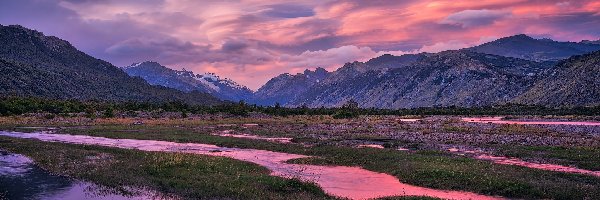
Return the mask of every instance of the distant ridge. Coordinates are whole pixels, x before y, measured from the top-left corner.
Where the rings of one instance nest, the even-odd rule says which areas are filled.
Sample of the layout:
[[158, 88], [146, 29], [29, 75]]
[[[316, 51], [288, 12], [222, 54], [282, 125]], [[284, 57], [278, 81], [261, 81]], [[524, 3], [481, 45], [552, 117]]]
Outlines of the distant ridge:
[[600, 50], [600, 43], [596, 41], [568, 42], [560, 42], [549, 39], [535, 39], [524, 34], [521, 34], [503, 38], [477, 46], [469, 48], [468, 49], [476, 52], [524, 59], [536, 61], [556, 61], [568, 58], [571, 56], [584, 54], [595, 51]]

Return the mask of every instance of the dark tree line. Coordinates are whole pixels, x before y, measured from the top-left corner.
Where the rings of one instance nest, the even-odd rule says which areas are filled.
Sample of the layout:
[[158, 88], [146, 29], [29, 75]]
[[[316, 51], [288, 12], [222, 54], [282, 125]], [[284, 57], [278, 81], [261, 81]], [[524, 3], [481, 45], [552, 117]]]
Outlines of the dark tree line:
[[163, 103], [138, 102], [134, 101], [125, 102], [63, 100], [58, 100], [39, 98], [0, 97], [0, 115], [5, 116], [19, 115], [29, 113], [46, 113], [53, 114], [84, 113], [91, 117], [99, 113], [104, 117], [114, 117], [116, 112], [126, 113], [139, 111], [148, 112], [160, 111], [171, 112], [181, 112], [183, 117], [189, 114], [210, 114], [221, 113], [244, 116], [254, 112], [277, 116], [300, 115], [331, 115], [335, 118], [352, 118], [361, 115], [584, 115], [591, 116], [600, 115], [600, 106], [592, 107], [557, 108], [550, 108], [541, 106], [510, 104], [495, 106], [470, 108], [454, 107], [437, 107], [402, 109], [359, 108], [355, 102], [351, 101], [338, 108], [311, 108], [304, 106], [293, 108], [283, 107], [278, 104], [271, 106], [259, 106], [246, 103], [242, 101], [235, 103], [231, 103], [212, 106], [204, 106], [187, 104], [179, 101]]

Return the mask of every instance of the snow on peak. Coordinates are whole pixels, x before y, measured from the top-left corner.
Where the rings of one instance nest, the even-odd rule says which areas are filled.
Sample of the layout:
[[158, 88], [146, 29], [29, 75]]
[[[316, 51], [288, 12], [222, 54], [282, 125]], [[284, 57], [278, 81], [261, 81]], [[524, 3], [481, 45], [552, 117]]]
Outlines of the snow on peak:
[[126, 69], [133, 68], [140, 66], [143, 62], [138, 62], [140, 63], [133, 63], [132, 65], [128, 66], [122, 67], [122, 69]]
[[220, 91], [220, 88], [214, 84], [214, 82], [208, 80], [202, 76], [200, 75], [198, 75], [194, 77], [193, 78], [199, 81], [204, 85], [215, 91]]
[[220, 80], [220, 77], [217, 75], [213, 73], [206, 73], [202, 75], [198, 75], [198, 76], [202, 76], [204, 78], [209, 79], [214, 82], [216, 82]]

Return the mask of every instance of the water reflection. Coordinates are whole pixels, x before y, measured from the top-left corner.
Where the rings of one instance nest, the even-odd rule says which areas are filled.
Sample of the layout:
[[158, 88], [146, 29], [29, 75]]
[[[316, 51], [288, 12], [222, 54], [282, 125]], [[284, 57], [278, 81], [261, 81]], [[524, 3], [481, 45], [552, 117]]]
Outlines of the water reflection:
[[596, 122], [576, 121], [525, 121], [507, 120], [503, 120], [503, 117], [477, 117], [473, 118], [462, 118], [462, 120], [466, 122], [481, 123], [504, 124], [510, 124], [533, 125], [566, 125], [587, 126], [600, 126], [600, 122]]
[[79, 200], [83, 199], [92, 200], [106, 200], [135, 199], [139, 200], [146, 199], [158, 199], [151, 195], [145, 194], [133, 196], [129, 196], [112, 193], [107, 189], [90, 183], [73, 180], [64, 177], [51, 174], [44, 170], [36, 166], [32, 160], [22, 155], [9, 153], [0, 149], [0, 199], [21, 200], [29, 199], [52, 200]]

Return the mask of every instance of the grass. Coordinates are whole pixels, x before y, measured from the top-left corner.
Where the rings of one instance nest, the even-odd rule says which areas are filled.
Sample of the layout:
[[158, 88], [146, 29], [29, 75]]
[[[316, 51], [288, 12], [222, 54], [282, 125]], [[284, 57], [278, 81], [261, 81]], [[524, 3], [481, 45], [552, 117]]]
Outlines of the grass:
[[253, 164], [227, 158], [177, 153], [168, 153], [146, 152], [103, 147], [43, 142], [31, 140], [0, 137], [0, 148], [31, 157], [41, 167], [53, 173], [84, 180], [108, 187], [125, 193], [128, 186], [148, 188], [169, 195], [173, 195], [185, 199], [291, 199], [331, 199], [316, 185], [302, 182], [295, 179], [288, 179], [270, 176], [267, 169]]
[[[415, 185], [439, 189], [471, 191], [483, 194], [504, 196], [511, 198], [540, 199], [600, 199], [600, 178], [583, 175], [544, 171], [515, 166], [499, 165], [438, 151], [422, 150], [407, 152], [388, 149], [372, 149], [368, 148], [358, 149], [336, 145], [337, 140], [346, 140], [350, 139], [389, 142], [390, 137], [379, 135], [369, 127], [389, 122], [389, 120], [375, 118], [365, 125], [352, 120], [320, 119], [312, 116], [304, 117], [295, 116], [286, 118], [281, 117], [262, 119], [234, 118], [203, 120], [171, 119], [163, 119], [145, 120], [145, 125], [135, 126], [131, 125], [136, 119], [103, 119], [88, 123], [84, 123], [58, 130], [63, 133], [92, 135], [113, 138], [128, 138], [213, 144], [226, 147], [250, 148], [317, 156], [312, 158], [294, 160], [289, 162], [311, 164], [330, 165], [358, 166], [374, 171], [391, 174], [397, 177], [403, 182]], [[533, 147], [518, 145], [493, 145], [500, 153], [511, 157], [553, 159], [558, 162], [590, 169], [596, 169], [599, 160], [598, 147]], [[294, 141], [305, 141], [314, 142], [315, 146], [308, 148], [298, 144], [279, 144], [262, 141], [214, 136], [209, 134], [223, 129], [234, 129], [260, 135], [294, 137]], [[521, 126], [501, 126], [495, 129], [481, 131], [481, 133], [499, 132], [503, 135], [515, 133], [539, 135], [545, 134], [546, 130]], [[472, 129], [478, 131], [472, 127], [465, 128], [456, 123], [450, 125], [430, 128], [423, 121], [420, 126], [436, 133], [440, 131], [461, 132]], [[308, 129], [306, 134], [304, 127], [320, 124], [330, 124], [350, 127], [337, 132], [329, 130]], [[217, 127], [218, 124], [243, 124], [246, 123], [258, 123], [262, 126], [252, 129], [243, 129], [239, 127]], [[334, 139], [329, 139], [325, 142], [316, 142], [312, 134], [334, 135]], [[403, 122], [395, 126], [400, 129], [415, 129]], [[78, 125], [90, 125], [82, 128]], [[12, 125], [5, 125], [9, 130]], [[395, 140], [391, 143], [402, 141]]]
[[499, 153], [511, 157], [515, 157], [527, 160], [533, 160], [540, 159], [549, 160], [555, 163], [567, 166], [575, 166], [582, 169], [586, 169], [596, 171], [600, 171], [600, 148], [590, 147], [566, 147], [544, 146], [526, 146], [504, 145], [498, 148]]
[[213, 136], [209, 134], [183, 128], [173, 128], [157, 126], [135, 127], [129, 129], [136, 132], [125, 132], [116, 130], [128, 129], [129, 126], [103, 126], [84, 129], [69, 129], [64, 131], [68, 133], [82, 134], [115, 138], [126, 138], [164, 140], [168, 141], [205, 143], [228, 147], [251, 148], [316, 156], [318, 157], [291, 161], [297, 163], [327, 165], [359, 166], [369, 170], [391, 174], [406, 183], [427, 187], [441, 189], [470, 191], [490, 195], [498, 195], [513, 198], [534, 198], [573, 199], [596, 198], [600, 197], [600, 179], [590, 176], [543, 171], [515, 166], [499, 165], [467, 158], [455, 156], [444, 152], [434, 151], [418, 151], [413, 153], [384, 149], [372, 149], [368, 148], [360, 149], [322, 145], [307, 148], [294, 144], [283, 145], [261, 141], [233, 138]]

